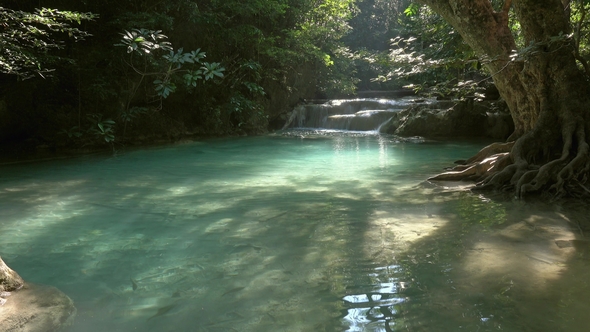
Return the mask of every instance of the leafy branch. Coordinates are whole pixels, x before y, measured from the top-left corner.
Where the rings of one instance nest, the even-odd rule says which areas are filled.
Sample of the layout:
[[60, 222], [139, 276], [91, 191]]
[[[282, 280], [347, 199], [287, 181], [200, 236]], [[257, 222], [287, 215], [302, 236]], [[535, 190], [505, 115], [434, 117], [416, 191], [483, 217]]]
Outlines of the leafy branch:
[[22, 79], [33, 78], [36, 74], [42, 77], [53, 70], [44, 67], [44, 64], [50, 61], [49, 51], [63, 49], [65, 46], [63, 40], [69, 38], [79, 42], [92, 35], [70, 25], [74, 23], [79, 24], [84, 20], [92, 20], [98, 16], [91, 13], [82, 13], [43, 8], [37, 10], [33, 13], [8, 9], [0, 6], [0, 72], [17, 76]]
[[[211, 63], [202, 61], [207, 54], [199, 49], [188, 52], [181, 48], [175, 51], [171, 44], [167, 41], [167, 36], [163, 34], [161, 30], [133, 29], [122, 34], [123, 38], [117, 46], [124, 46], [130, 58], [124, 62], [141, 77], [129, 99], [127, 109], [131, 101], [145, 77], [150, 76], [156, 77], [153, 81], [155, 94], [159, 97], [160, 102], [178, 89], [175, 81], [182, 81], [187, 88], [196, 88], [198, 81], [207, 81], [216, 78], [223, 78], [225, 69], [220, 63]], [[144, 63], [140, 65], [135, 62], [134, 55], [140, 56]]]

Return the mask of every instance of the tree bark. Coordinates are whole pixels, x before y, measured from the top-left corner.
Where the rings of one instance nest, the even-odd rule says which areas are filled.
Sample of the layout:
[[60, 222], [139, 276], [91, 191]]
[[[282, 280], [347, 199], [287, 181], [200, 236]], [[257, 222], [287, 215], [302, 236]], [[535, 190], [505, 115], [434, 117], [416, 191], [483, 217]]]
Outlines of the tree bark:
[[[501, 95], [508, 105], [515, 124], [515, 130], [508, 140], [516, 142], [507, 155], [496, 154], [493, 162], [488, 158], [474, 160], [470, 166], [477, 166], [481, 188], [493, 187], [514, 190], [519, 197], [529, 192], [549, 191], [558, 196], [575, 192], [590, 192], [584, 185], [590, 168], [586, 133], [590, 127], [588, 111], [589, 104], [587, 77], [579, 70], [574, 56], [575, 46], [572, 39], [567, 35], [570, 31], [569, 17], [561, 0], [506, 0], [502, 8], [495, 10], [489, 0], [420, 0], [446, 19], [483, 60]], [[518, 51], [511, 31], [508, 25], [508, 15], [511, 8], [520, 24], [526, 47]], [[466, 178], [474, 178], [474, 168], [464, 168], [432, 178], [436, 180], [457, 179], [463, 171]]]

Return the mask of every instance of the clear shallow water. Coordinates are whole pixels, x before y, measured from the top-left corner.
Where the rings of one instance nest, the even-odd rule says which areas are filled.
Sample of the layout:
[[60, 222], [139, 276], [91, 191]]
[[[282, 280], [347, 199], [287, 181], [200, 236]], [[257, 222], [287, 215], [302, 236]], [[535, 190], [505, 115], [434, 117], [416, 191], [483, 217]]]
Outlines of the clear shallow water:
[[467, 158], [482, 147], [483, 143], [400, 141], [392, 137], [351, 134], [293, 131], [290, 135], [216, 140], [128, 152], [117, 156], [93, 156], [67, 160], [0, 167], [0, 254], [26, 281], [55, 286], [73, 299], [79, 312], [71, 331], [567, 331], [583, 331], [588, 324], [590, 266], [587, 243], [583, 241], [579, 223], [588, 217], [584, 210], [522, 202], [496, 201], [470, 193], [458, 186], [440, 187], [422, 181], [457, 159]]

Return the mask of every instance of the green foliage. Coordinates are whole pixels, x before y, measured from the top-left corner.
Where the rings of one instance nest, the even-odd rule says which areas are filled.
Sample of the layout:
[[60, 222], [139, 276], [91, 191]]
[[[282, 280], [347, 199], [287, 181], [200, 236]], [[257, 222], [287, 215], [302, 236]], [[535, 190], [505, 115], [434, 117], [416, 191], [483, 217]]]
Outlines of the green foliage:
[[88, 133], [94, 137], [107, 143], [113, 143], [115, 140], [115, 127], [116, 123], [111, 119], [103, 119], [103, 114], [90, 114], [86, 117], [91, 124], [90, 128], [88, 129]]
[[510, 56], [511, 61], [520, 61], [522, 62], [527, 61], [536, 56], [542, 53], [548, 52], [546, 50], [553, 49], [563, 47], [567, 47], [572, 39], [573, 34], [566, 35], [562, 33], [558, 34], [560, 35], [553, 36], [547, 40], [541, 41], [532, 41], [524, 47], [518, 50], [514, 50]]
[[158, 103], [154, 110], [161, 110], [163, 106], [163, 101], [178, 90], [179, 85], [189, 91], [196, 89], [199, 81], [209, 81], [215, 79], [223, 79], [225, 68], [218, 62], [211, 63], [203, 61], [206, 57], [206, 53], [198, 49], [186, 52], [181, 48], [175, 50], [171, 43], [167, 41], [168, 37], [159, 30], [151, 30], [142, 28], [123, 32], [121, 42], [115, 45], [125, 47], [127, 55], [125, 62], [137, 76], [136, 80], [130, 79], [129, 83], [131, 87], [127, 100], [125, 109], [119, 114], [124, 123], [123, 135], [125, 135], [128, 123], [139, 115], [147, 113], [148, 107], [131, 106], [136, 100], [137, 94], [146, 77], [155, 77], [152, 82], [154, 95], [148, 92], [143, 103], [148, 104], [154, 101], [153, 96]]
[[[187, 88], [195, 88], [200, 80], [208, 81], [216, 77], [223, 78], [225, 69], [218, 62], [210, 63], [202, 61], [207, 55], [199, 49], [187, 52], [182, 47], [175, 51], [170, 42], [166, 41], [168, 37], [159, 30], [134, 29], [130, 31], [125, 31], [120, 43], [115, 45], [125, 47], [130, 58], [125, 62], [139, 75], [139, 82], [135, 84], [138, 88], [146, 76], [155, 76], [154, 85], [154, 90], [157, 96], [164, 99], [177, 90], [176, 80], [182, 80]], [[139, 55], [143, 61], [137, 64], [134, 59], [133, 55]], [[130, 95], [128, 106], [135, 95], [136, 90]]]
[[214, 62], [215, 63], [210, 63], [204, 62], [202, 68], [201, 66], [200, 71], [201, 69], [204, 76], [205, 81], [215, 78], [215, 77], [222, 78], [224, 77], [223, 73], [226, 69], [220, 65], [222, 64], [218, 63]]
[[404, 10], [404, 14], [409, 17], [412, 16], [414, 16], [418, 14], [420, 9], [420, 5], [413, 3], [412, 3]]
[[[477, 94], [478, 90], [473, 87], [474, 77], [480, 82], [494, 73], [486, 73], [482, 64], [495, 59], [477, 58], [475, 54], [443, 19], [429, 9], [411, 2], [404, 10], [404, 17], [400, 18], [400, 34], [392, 39], [388, 66], [380, 65], [382, 72], [374, 81], [379, 82], [406, 82], [407, 86], [421, 92], [427, 92], [431, 95], [454, 95]], [[573, 30], [572, 34], [562, 33], [547, 40], [525, 42], [520, 25], [513, 12], [509, 12], [509, 25], [518, 47], [511, 56], [511, 61], [527, 61], [548, 49], [574, 46], [574, 54], [585, 71], [590, 77], [590, 45], [587, 41], [590, 34], [590, 22], [588, 13], [590, 9], [590, 0], [571, 0], [565, 12], [570, 14]], [[493, 8], [500, 12], [506, 1], [491, 0]], [[371, 54], [372, 59], [380, 58], [380, 55]]]
[[174, 52], [173, 51], [171, 44], [165, 40], [168, 36], [163, 35], [161, 30], [155, 31], [141, 28], [143, 29], [134, 29], [131, 31], [126, 31], [122, 34], [123, 38], [120, 44], [116, 44], [116, 46], [125, 46], [127, 49], [127, 53], [139, 52], [141, 54], [148, 55], [158, 50]]
[[121, 113], [120, 117], [121, 119], [124, 123], [128, 123], [135, 119], [139, 116], [147, 113], [150, 110], [146, 107], [139, 107], [135, 106]]
[[157, 79], [152, 82], [155, 86], [155, 90], [157, 95], [162, 97], [163, 98], [167, 98], [170, 94], [171, 93], [176, 91], [176, 85], [172, 82], [168, 80], [164, 81], [160, 80], [161, 79]]
[[52, 70], [45, 65], [60, 58], [51, 57], [48, 53], [49, 51], [64, 48], [63, 39], [82, 40], [91, 34], [71, 26], [72, 22], [79, 25], [83, 20], [92, 20], [98, 16], [90, 13], [82, 13], [44, 8], [31, 12], [18, 11], [6, 8], [0, 6], [0, 20], [2, 27], [0, 31], [0, 73], [15, 75], [23, 79], [30, 78], [37, 74], [43, 77]]
[[341, 39], [351, 32], [351, 27], [348, 22], [355, 14], [357, 10], [354, 0], [326, 0], [324, 1], [304, 1], [300, 8], [307, 12], [297, 24], [295, 28], [288, 33], [289, 40], [294, 46], [295, 54], [286, 53], [291, 58], [304, 56], [306, 61], [314, 61], [317, 65], [317, 76], [320, 90], [326, 91], [332, 94], [339, 92], [352, 92], [350, 87], [354, 87], [356, 80], [354, 76], [334, 68], [349, 68], [352, 63], [352, 54]]
[[486, 89], [479, 82], [472, 80], [462, 80], [458, 81], [454, 79], [429, 85], [425, 84], [409, 84], [404, 87], [412, 89], [418, 94], [430, 97], [440, 97], [447, 98], [451, 96], [458, 99], [463, 99], [466, 97], [474, 97], [481, 100], [486, 96], [482, 93]]
[[430, 95], [455, 95], [460, 91], [468, 91], [472, 93], [474, 89], [466, 89], [467, 84], [473, 77], [481, 76], [481, 64], [475, 56], [474, 52], [464, 43], [462, 39], [443, 19], [428, 8], [412, 3], [403, 12], [399, 17], [398, 35], [391, 39], [389, 54], [382, 53], [365, 55], [365, 60], [370, 61], [373, 67], [381, 71], [373, 81], [383, 83], [393, 82], [401, 86], [409, 87], [416, 91]]
[[[208, 114], [220, 118], [226, 130], [242, 132], [247, 128], [257, 125], [256, 132], [266, 128], [265, 118], [268, 113], [281, 111], [299, 97], [311, 98], [315, 92], [336, 93], [354, 90], [354, 71], [347, 71], [347, 63], [352, 63], [350, 53], [346, 53], [341, 38], [351, 31], [347, 21], [355, 14], [354, 0], [281, 0], [277, 1], [255, 0], [231, 1], [213, 0], [199, 4], [199, 10], [194, 19], [196, 25], [190, 29], [199, 32], [195, 42], [208, 50], [208, 55], [222, 59], [225, 69], [223, 83], [207, 87], [207, 95], [215, 99], [215, 111]], [[210, 74], [208, 78], [217, 79]]]
[[[37, 72], [45, 74], [50, 66], [55, 69], [53, 79], [34, 87], [30, 94], [43, 97], [43, 102], [28, 104], [34, 114], [57, 118], [55, 132], [61, 131], [60, 139], [86, 144], [121, 144], [135, 136], [161, 135], [173, 125], [181, 132], [216, 134], [259, 132], [266, 130], [270, 114], [281, 112], [299, 97], [312, 98], [316, 93], [334, 96], [355, 91], [357, 81], [354, 55], [342, 39], [352, 32], [349, 22], [358, 12], [355, 0], [174, 0], [164, 1], [154, 0], [136, 1], [124, 0], [84, 1], [65, 0], [45, 2], [48, 6], [57, 5], [72, 12], [54, 10], [41, 13], [34, 10], [34, 3], [7, 0], [13, 9], [3, 9], [1, 13], [21, 19], [16, 8], [23, 8], [64, 25], [47, 27], [47, 21], [32, 22], [26, 29], [15, 20], [7, 20], [9, 25], [28, 32], [28, 43], [12, 43], [21, 48], [22, 64], [14, 60], [0, 60], [13, 66], [2, 70], [25, 77]], [[101, 16], [99, 20], [90, 20], [99, 16], [66, 16], [77, 11], [89, 11]], [[69, 57], [77, 62], [64, 63], [56, 61], [58, 56]], [[72, 43], [90, 35], [95, 36], [87, 43]], [[17, 110], [17, 102], [8, 103], [11, 110]], [[34, 28], [48, 33], [36, 36]], [[388, 1], [378, 0], [382, 9]], [[75, 30], [78, 21], [84, 25]], [[6, 44], [8, 39], [0, 39], [0, 43]], [[0, 34], [8, 33], [5, 28]]]

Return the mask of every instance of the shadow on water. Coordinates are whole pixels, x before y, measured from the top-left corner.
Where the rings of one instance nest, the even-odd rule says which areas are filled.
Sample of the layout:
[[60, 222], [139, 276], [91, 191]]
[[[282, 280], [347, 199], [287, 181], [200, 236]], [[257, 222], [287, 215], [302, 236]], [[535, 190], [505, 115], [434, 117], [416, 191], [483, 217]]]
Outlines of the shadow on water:
[[350, 323], [348, 331], [496, 331], [582, 331], [588, 324], [587, 311], [588, 282], [588, 251], [590, 243], [583, 239], [586, 207], [562, 205], [547, 205], [542, 202], [518, 202], [502, 199], [492, 199], [470, 193], [423, 186], [417, 190], [416, 200], [423, 200], [429, 211], [426, 216], [385, 213], [367, 222], [377, 227], [368, 227], [364, 242], [356, 244], [366, 250], [365, 259], [373, 264], [372, 271], [363, 272], [361, 267], [355, 277], [365, 279], [363, 290], [349, 292], [345, 299], [348, 305], [346, 320]]
[[[438, 331], [576, 331], [589, 323], [585, 316], [589, 267], [587, 250], [578, 221], [585, 217], [583, 209], [487, 198], [469, 193], [460, 187], [440, 187], [420, 181], [476, 146], [400, 143], [389, 137], [298, 139], [286, 137], [234, 139], [130, 153], [117, 158], [90, 158], [72, 161], [5, 167], [0, 188], [0, 207], [4, 213], [0, 225], [1, 252], [6, 261], [28, 281], [56, 286], [73, 298], [79, 311], [72, 331]], [[363, 165], [371, 149], [378, 149], [374, 164]], [[321, 140], [330, 145], [329, 154]]]

